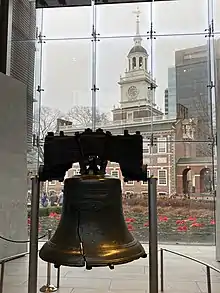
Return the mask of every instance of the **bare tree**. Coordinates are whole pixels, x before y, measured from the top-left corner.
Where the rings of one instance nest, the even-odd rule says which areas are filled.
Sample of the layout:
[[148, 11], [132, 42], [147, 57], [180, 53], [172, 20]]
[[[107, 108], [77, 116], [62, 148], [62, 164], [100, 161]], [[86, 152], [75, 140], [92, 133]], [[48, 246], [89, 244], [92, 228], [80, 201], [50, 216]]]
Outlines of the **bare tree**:
[[[55, 132], [57, 127], [57, 119], [63, 117], [64, 115], [57, 109], [49, 108], [51, 107], [42, 106], [39, 114], [37, 110], [34, 114], [33, 129], [34, 127], [34, 138], [35, 136], [33, 151], [29, 154], [28, 158], [28, 162], [31, 163], [35, 163], [39, 160], [40, 163], [42, 163], [44, 157], [43, 146], [45, 138], [48, 132]], [[39, 120], [39, 116], [40, 114], [40, 119]]]
[[[34, 130], [35, 138], [34, 146], [32, 152], [28, 154], [28, 164], [35, 164], [39, 161], [41, 163], [43, 162], [44, 154], [43, 144], [46, 136], [48, 132], [55, 132], [57, 129], [57, 118], [63, 118], [69, 120], [74, 124], [77, 125], [90, 126], [92, 122], [92, 110], [90, 107], [82, 106], [76, 106], [70, 109], [67, 114], [63, 114], [60, 110], [44, 106], [42, 106], [40, 113], [37, 111], [34, 114], [34, 121], [33, 125]], [[96, 124], [107, 124], [109, 120], [108, 113], [97, 111], [96, 112]], [[41, 118], [39, 120], [39, 113]]]
[[[69, 112], [67, 113], [66, 118], [70, 120], [76, 125], [90, 126], [92, 122], [92, 111], [91, 107], [85, 106], [73, 106], [75, 107], [71, 108]], [[103, 124], [103, 125], [109, 122], [109, 117], [108, 113], [102, 112], [98, 110], [96, 112], [96, 123], [99, 124]]]
[[[202, 155], [207, 156], [211, 156], [211, 149], [212, 147], [210, 143], [210, 139], [212, 138], [212, 134], [213, 128], [212, 130], [213, 124], [212, 126], [211, 120], [211, 118], [213, 123], [213, 113], [211, 114], [208, 107], [207, 106], [207, 102], [206, 104], [204, 100], [201, 96], [196, 100], [198, 101], [193, 100], [193, 104], [198, 113], [197, 119], [198, 117], [197, 134], [197, 138], [202, 141], [197, 143], [197, 148]], [[207, 143], [203, 142], [207, 141]]]

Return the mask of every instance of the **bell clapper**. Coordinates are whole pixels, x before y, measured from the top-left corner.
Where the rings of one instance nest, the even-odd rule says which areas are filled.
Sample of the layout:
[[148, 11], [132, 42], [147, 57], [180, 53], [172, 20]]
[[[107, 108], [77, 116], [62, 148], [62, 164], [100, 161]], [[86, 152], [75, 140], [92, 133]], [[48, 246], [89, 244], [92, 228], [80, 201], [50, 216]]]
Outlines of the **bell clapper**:
[[109, 267], [110, 270], [113, 270], [114, 269], [114, 265], [110, 264]]

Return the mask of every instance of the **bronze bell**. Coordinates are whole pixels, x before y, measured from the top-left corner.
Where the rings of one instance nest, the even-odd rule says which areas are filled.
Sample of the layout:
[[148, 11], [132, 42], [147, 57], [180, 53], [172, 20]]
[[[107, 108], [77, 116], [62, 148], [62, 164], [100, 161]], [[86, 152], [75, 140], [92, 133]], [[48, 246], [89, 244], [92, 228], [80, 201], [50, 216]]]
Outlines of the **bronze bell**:
[[142, 246], [132, 235], [128, 230], [123, 215], [122, 207], [121, 184], [120, 180], [116, 178], [85, 175], [87, 176], [76, 176], [66, 179], [64, 185], [64, 199], [61, 220], [55, 233], [49, 241], [45, 243], [40, 252], [40, 258], [45, 261], [55, 264], [55, 266], [66, 266], [81, 267], [86, 266], [87, 270], [93, 267], [108, 266], [113, 269], [114, 265], [127, 263], [142, 257], [146, 257], [146, 254]]

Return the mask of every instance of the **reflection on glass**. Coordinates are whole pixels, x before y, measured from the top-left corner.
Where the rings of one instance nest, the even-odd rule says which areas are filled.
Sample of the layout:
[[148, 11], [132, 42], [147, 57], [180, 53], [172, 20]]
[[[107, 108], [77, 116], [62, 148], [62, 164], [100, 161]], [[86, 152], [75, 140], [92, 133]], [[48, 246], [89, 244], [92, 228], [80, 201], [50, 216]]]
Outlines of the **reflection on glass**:
[[[98, 33], [96, 70], [97, 74], [97, 99], [96, 126], [110, 131], [114, 134], [122, 134], [125, 128], [131, 133], [139, 130], [144, 137], [143, 151], [144, 163], [148, 169], [148, 175], [158, 177], [158, 212], [159, 240], [164, 241], [213, 243], [215, 224], [213, 195], [216, 183], [216, 161], [211, 158], [210, 131], [210, 104], [208, 88], [210, 81], [208, 66], [213, 59], [208, 57], [209, 53], [204, 30], [207, 26], [206, 1], [182, 1], [172, 2], [151, 3], [137, 5], [129, 4], [108, 6], [103, 4], [97, 7], [98, 24], [96, 29]], [[73, 31], [69, 22], [63, 24], [60, 31], [52, 20], [54, 11], [44, 15], [44, 33], [46, 37], [43, 44], [42, 93], [42, 111], [41, 124], [47, 126], [45, 130], [62, 131], [71, 136], [76, 132], [92, 126], [91, 98], [92, 78], [91, 67], [92, 63], [91, 52], [92, 45], [90, 40], [62, 41], [67, 38], [86, 36], [81, 30], [80, 23], [78, 32]], [[124, 182], [118, 164], [110, 162], [107, 169], [108, 174], [121, 180], [125, 218], [129, 228], [139, 240], [148, 241], [147, 196], [147, 182]], [[41, 191], [48, 195], [48, 205], [50, 209], [41, 218], [41, 225], [55, 228], [58, 222], [60, 210], [59, 195], [63, 187], [63, 183], [47, 182]], [[157, 39], [149, 36], [151, 4], [153, 8], [153, 20]], [[200, 5], [198, 19], [190, 18], [189, 11]], [[56, 10], [57, 17], [71, 17], [68, 9]], [[79, 165], [74, 165], [66, 175], [71, 176], [79, 173]], [[181, 34], [182, 32], [189, 35], [170, 37], [160, 35], [167, 34]], [[92, 27], [92, 22], [85, 31], [89, 37]], [[76, 14], [79, 8], [70, 8]], [[219, 47], [216, 41], [216, 53]], [[186, 13], [189, 18], [186, 24]], [[193, 33], [198, 36], [189, 36]]]
[[61, 110], [59, 111], [67, 112], [74, 106], [91, 106], [91, 63], [90, 59], [91, 45], [91, 40], [83, 40], [79, 41], [73, 40], [75, 41], [46, 41], [43, 45], [43, 58], [42, 81], [42, 86], [44, 90], [43, 95], [43, 104]]
[[212, 12], [214, 25], [214, 29], [216, 33], [220, 33], [220, 9], [218, 0], [213, 0], [211, 1], [212, 7]]
[[65, 39], [86, 39], [91, 38], [91, 34], [92, 30], [91, 26], [92, 24], [92, 16], [91, 7], [70, 7], [68, 8], [44, 9], [43, 12], [43, 18], [44, 20], [43, 25], [43, 29], [42, 34], [48, 39], [64, 40]]
[[[170, 1], [154, 2], [152, 6], [153, 10], [153, 27], [156, 32], [156, 34], [161, 35], [185, 34], [189, 34], [204, 33], [204, 31], [208, 25], [208, 1], [204, 0], [181, 0], [177, 1]], [[197, 11], [197, 15], [196, 19], [195, 19], [193, 11]]]
[[[140, 30], [140, 35], [146, 36], [148, 33], [150, 27], [151, 17], [150, 13], [152, 4], [150, 2], [146, 3], [136, 3], [108, 5], [96, 5], [97, 17], [97, 31], [101, 37], [118, 37], [122, 36], [126, 37], [135, 35], [135, 22], [130, 20], [134, 19], [139, 13], [141, 15]], [[124, 25], [118, 25], [119, 23]]]

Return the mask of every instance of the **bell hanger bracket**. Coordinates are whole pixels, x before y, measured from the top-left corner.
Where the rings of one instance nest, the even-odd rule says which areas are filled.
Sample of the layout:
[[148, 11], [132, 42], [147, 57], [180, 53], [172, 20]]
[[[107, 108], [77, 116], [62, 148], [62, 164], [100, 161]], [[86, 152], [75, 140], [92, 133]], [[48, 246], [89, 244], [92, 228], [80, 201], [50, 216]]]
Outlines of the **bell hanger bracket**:
[[58, 136], [51, 132], [46, 136], [44, 144], [44, 163], [40, 177], [40, 181], [49, 181], [56, 180], [63, 181], [66, 171], [71, 168], [73, 163], [79, 163], [81, 175], [89, 175], [87, 174], [101, 175], [105, 174], [108, 161], [114, 162], [118, 163], [125, 181], [147, 181], [147, 167], [143, 167], [143, 138], [138, 130], [135, 134], [129, 134], [128, 130], [124, 130], [124, 135], [113, 135], [108, 131], [105, 132], [100, 128], [94, 131], [88, 128], [83, 133], [76, 132], [74, 136], [67, 136], [61, 131]]

